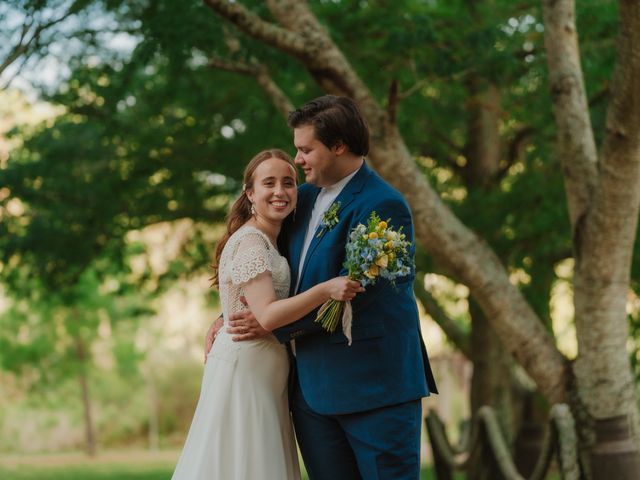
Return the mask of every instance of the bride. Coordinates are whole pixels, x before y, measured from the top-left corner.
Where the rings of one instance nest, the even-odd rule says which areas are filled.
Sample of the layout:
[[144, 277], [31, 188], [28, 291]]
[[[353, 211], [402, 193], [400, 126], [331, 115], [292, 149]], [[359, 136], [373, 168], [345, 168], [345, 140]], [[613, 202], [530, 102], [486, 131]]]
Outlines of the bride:
[[[249, 341], [237, 342], [222, 328], [207, 358], [199, 400], [184, 448], [171, 480], [292, 480], [300, 478], [298, 460], [289, 413], [287, 387], [289, 364], [286, 349], [271, 335]], [[218, 286], [225, 324], [230, 314], [246, 308], [239, 298], [243, 296], [262, 327], [269, 331], [299, 319], [329, 299], [350, 300], [362, 289], [359, 283], [342, 276], [322, 283], [289, 299], [290, 272], [287, 261], [277, 250], [277, 239], [283, 220], [295, 209], [297, 194], [295, 167], [290, 157], [282, 150], [270, 149], [258, 153], [246, 166], [242, 194], [232, 206], [227, 221], [227, 230], [216, 249], [213, 282]]]

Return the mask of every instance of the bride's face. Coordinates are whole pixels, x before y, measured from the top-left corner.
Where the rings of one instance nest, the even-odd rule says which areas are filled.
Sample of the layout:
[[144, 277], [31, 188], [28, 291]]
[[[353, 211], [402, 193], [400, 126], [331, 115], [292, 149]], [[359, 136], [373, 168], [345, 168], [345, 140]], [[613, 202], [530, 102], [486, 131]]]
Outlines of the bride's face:
[[259, 164], [253, 175], [253, 187], [247, 194], [249, 199], [254, 205], [258, 217], [262, 217], [267, 220], [280, 222], [292, 212], [296, 205], [297, 198], [296, 173], [289, 163], [275, 156]]

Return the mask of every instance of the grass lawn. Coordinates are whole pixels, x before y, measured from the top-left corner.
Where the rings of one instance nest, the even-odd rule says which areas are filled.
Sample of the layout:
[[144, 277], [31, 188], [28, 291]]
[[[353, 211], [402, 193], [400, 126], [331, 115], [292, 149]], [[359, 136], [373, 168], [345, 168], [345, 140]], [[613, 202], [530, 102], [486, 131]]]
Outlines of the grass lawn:
[[38, 479], [47, 480], [157, 480], [167, 480], [171, 478], [172, 468], [170, 467], [146, 466], [142, 467], [138, 466], [116, 465], [92, 465], [88, 466], [68, 466], [70, 467], [59, 466], [46, 468], [31, 466], [23, 466], [16, 470], [10, 469], [0, 468], [0, 477], [4, 480], [34, 480]]
[[[0, 479], [5, 480], [170, 480], [179, 452], [175, 451], [152, 453], [144, 451], [135, 452], [127, 452], [108, 452], [101, 454], [96, 459], [89, 459], [81, 454], [62, 454], [0, 457]], [[430, 469], [424, 468], [420, 479], [425, 480], [436, 480]]]
[[0, 480], [90, 480], [170, 480], [179, 452], [171, 451], [153, 453], [145, 451], [117, 451], [115, 452], [105, 452], [92, 459], [81, 453], [77, 453], [42, 455], [27, 455], [0, 457]]

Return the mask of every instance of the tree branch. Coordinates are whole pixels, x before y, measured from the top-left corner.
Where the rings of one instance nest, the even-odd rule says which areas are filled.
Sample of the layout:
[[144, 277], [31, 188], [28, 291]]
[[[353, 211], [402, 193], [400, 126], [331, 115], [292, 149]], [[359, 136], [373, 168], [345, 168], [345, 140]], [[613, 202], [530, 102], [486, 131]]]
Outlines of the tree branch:
[[0, 91], [3, 91], [7, 89], [16, 77], [18, 77], [27, 63], [27, 58], [23, 58], [22, 61], [18, 67], [14, 69], [14, 70], [11, 75], [7, 78], [3, 85], [0, 85]]
[[251, 65], [241, 62], [215, 57], [209, 59], [208, 66], [212, 68], [234, 73], [239, 73], [247, 75], [256, 76], [259, 70], [256, 65]]
[[13, 63], [22, 55], [26, 52], [29, 44], [33, 39], [33, 36], [28, 42], [24, 42], [27, 32], [30, 27], [26, 23], [23, 27], [20, 38], [14, 47], [13, 47], [0, 66], [0, 75]]
[[513, 138], [508, 145], [507, 153], [506, 164], [501, 167], [497, 175], [500, 180], [502, 178], [507, 174], [509, 169], [518, 161], [522, 158], [523, 148], [529, 140], [535, 130], [532, 126], [525, 126], [517, 130]]
[[384, 114], [379, 108], [368, 89], [352, 68], [340, 49], [334, 44], [327, 31], [319, 22], [305, 1], [295, 0], [268, 0], [267, 4], [270, 11], [287, 30], [297, 33], [302, 41], [302, 51], [297, 55], [314, 79], [327, 93], [348, 96], [356, 100], [367, 114], [376, 110], [376, 114]]
[[432, 125], [428, 127], [431, 134], [432, 134], [438, 139], [448, 146], [452, 153], [456, 155], [465, 155], [464, 147], [460, 146], [453, 141], [450, 137]]
[[638, 90], [640, 79], [640, 54], [637, 47], [640, 40], [640, 5], [636, 2], [620, 0], [620, 32], [618, 38], [617, 56], [613, 78], [611, 84], [611, 99], [607, 113], [606, 124], [606, 134], [604, 144], [605, 155], [610, 158], [614, 155], [614, 151], [621, 147], [626, 149], [624, 163], [638, 164], [639, 160], [640, 139], [638, 135], [640, 128], [640, 94]]
[[[590, 207], [591, 199], [597, 180], [597, 153], [589, 113], [580, 58], [575, 22], [575, 6], [573, 0], [543, 0], [544, 33], [553, 110], [557, 128], [558, 154], [562, 162], [571, 224], [574, 231], [579, 219]], [[576, 245], [578, 251], [581, 245]]]
[[[28, 55], [31, 46], [37, 44], [37, 42], [44, 31], [63, 21], [74, 13], [72, 6], [65, 14], [57, 18], [41, 24], [36, 27], [27, 40], [29, 31], [33, 28], [33, 19], [26, 20], [22, 27], [21, 35], [17, 43], [13, 47], [5, 59], [0, 65], [0, 75], [12, 64], [23, 55]], [[10, 81], [6, 83], [5, 88], [9, 85]]]
[[417, 298], [422, 304], [424, 309], [439, 326], [443, 330], [447, 337], [454, 345], [467, 359], [471, 360], [470, 337], [455, 321], [451, 319], [433, 296], [424, 287], [424, 283], [418, 279], [423, 277], [419, 274], [414, 283], [414, 291]]
[[219, 15], [231, 22], [239, 29], [252, 37], [264, 42], [290, 54], [298, 56], [304, 55], [306, 51], [303, 38], [299, 35], [264, 20], [237, 2], [230, 2], [227, 0], [204, 0], [204, 3]]
[[257, 62], [251, 64], [218, 58], [210, 58], [208, 66], [210, 67], [232, 72], [253, 76], [257, 82], [270, 99], [274, 105], [286, 120], [290, 112], [294, 111], [294, 106], [279, 86], [273, 81], [266, 68]]
[[611, 92], [609, 82], [605, 82], [601, 88], [590, 97], [588, 101], [589, 107], [593, 107], [608, 98]]
[[391, 83], [388, 96], [387, 103], [387, 117], [391, 123], [395, 123], [396, 121], [397, 106], [398, 100], [398, 82], [396, 78]]

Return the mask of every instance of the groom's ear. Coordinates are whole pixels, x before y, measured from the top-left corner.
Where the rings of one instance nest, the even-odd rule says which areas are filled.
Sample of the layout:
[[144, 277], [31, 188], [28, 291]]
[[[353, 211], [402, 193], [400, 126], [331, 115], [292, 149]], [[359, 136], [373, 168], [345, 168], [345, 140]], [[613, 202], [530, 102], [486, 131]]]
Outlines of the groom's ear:
[[333, 147], [335, 156], [336, 155], [342, 155], [348, 152], [348, 148], [346, 144], [342, 141], [338, 141]]

